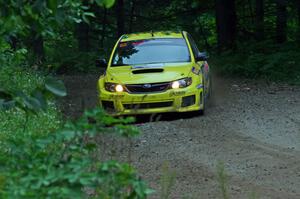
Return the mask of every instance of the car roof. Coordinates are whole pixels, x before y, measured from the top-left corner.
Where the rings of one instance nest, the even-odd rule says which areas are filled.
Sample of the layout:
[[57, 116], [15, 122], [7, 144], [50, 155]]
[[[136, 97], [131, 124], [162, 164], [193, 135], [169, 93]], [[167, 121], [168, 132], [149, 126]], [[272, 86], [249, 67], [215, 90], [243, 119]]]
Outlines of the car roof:
[[153, 39], [154, 38], [183, 38], [183, 33], [185, 32], [179, 31], [160, 31], [158, 32], [148, 32], [138, 33], [126, 34], [122, 36], [121, 41], [122, 42], [130, 41], [135, 40]]

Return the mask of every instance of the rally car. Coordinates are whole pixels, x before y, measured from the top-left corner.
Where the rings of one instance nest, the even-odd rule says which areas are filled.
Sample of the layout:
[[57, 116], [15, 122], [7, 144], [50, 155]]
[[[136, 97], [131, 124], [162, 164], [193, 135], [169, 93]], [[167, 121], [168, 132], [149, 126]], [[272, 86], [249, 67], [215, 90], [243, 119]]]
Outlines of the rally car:
[[210, 69], [207, 60], [207, 54], [199, 51], [196, 44], [189, 33], [183, 31], [181, 32], [148, 32], [144, 33], [128, 34], [121, 36], [114, 47], [108, 63], [104, 60], [98, 60], [98, 66], [107, 67], [105, 73], [100, 76], [98, 83], [99, 103], [105, 110], [114, 115], [126, 115], [147, 114], [169, 112], [178, 112], [199, 111], [199, 113], [204, 113], [206, 103], [211, 91]]

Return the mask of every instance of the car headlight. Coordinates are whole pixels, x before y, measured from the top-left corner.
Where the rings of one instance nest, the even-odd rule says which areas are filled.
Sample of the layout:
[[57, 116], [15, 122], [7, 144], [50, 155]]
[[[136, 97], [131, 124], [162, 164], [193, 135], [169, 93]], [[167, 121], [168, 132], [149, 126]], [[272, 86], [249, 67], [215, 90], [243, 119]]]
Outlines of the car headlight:
[[192, 84], [192, 78], [190, 77], [186, 77], [188, 78], [182, 78], [184, 79], [177, 80], [173, 82], [172, 81], [171, 87], [174, 89], [183, 88], [187, 87]]
[[114, 83], [110, 83], [106, 82], [105, 85], [105, 90], [109, 91], [110, 92], [123, 92], [124, 90], [123, 86], [119, 84]]

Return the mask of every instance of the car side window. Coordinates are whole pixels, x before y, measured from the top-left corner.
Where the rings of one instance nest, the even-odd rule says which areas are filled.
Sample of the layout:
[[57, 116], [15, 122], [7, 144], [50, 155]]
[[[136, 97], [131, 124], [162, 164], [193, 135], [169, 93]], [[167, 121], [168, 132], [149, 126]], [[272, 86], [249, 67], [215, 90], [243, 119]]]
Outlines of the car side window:
[[191, 36], [191, 35], [188, 34], [187, 36], [191, 46], [195, 59], [199, 53], [199, 52], [198, 48], [196, 44]]

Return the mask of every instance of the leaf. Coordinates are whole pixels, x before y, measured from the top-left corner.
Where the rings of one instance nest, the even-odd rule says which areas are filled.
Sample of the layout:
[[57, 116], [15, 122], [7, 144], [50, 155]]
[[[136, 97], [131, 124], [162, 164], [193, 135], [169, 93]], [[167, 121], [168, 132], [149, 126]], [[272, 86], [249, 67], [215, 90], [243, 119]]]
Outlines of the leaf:
[[88, 18], [89, 17], [87, 17], [84, 15], [83, 14], [82, 18], [85, 23], [90, 24], [90, 22]]
[[90, 12], [84, 12], [82, 16], [83, 21], [87, 23], [87, 24], [91, 24], [90, 23], [89, 17], [95, 17], [94, 13]]
[[3, 109], [3, 110], [7, 110], [15, 107], [15, 101], [14, 100], [8, 101], [6, 101], [2, 99], [0, 99], [0, 110]]
[[85, 17], [86, 16], [95, 17], [94, 13], [90, 12], [84, 12]]
[[155, 193], [156, 191], [152, 189], [146, 188], [147, 189], [143, 192], [147, 195], [149, 195]]
[[46, 110], [46, 102], [42, 93], [38, 94], [37, 89], [36, 89], [33, 96], [29, 95], [27, 95], [21, 91], [16, 92], [16, 96], [14, 100], [16, 101], [16, 106], [17, 106], [27, 112], [28, 111], [30, 111], [36, 114], [38, 111], [42, 110]]
[[92, 143], [88, 143], [88, 145], [87, 143], [85, 147], [88, 151], [92, 151], [96, 148], [96, 144]]
[[7, 110], [12, 108], [15, 107], [15, 100], [13, 98], [12, 94], [11, 94], [3, 89], [0, 88], [0, 109]]
[[57, 0], [48, 0], [47, 3], [48, 8], [52, 10], [55, 15], [58, 5], [58, 4]]
[[40, 111], [38, 110], [42, 109], [42, 107], [38, 99], [37, 99], [33, 97], [27, 96], [23, 98], [23, 102], [26, 107], [27, 108], [32, 111], [35, 112]]
[[39, 89], [36, 89], [33, 93], [32, 95], [35, 99], [39, 101], [40, 105], [40, 108], [44, 110], [48, 109], [47, 108], [47, 103], [43, 94]]
[[53, 144], [53, 142], [54, 142], [52, 137], [47, 137], [43, 139], [38, 139], [36, 142], [36, 146], [42, 149], [46, 148], [48, 145]]
[[100, 6], [104, 6], [106, 8], [110, 8], [114, 5], [115, 1], [116, 0], [96, 0], [96, 3]]
[[2, 99], [6, 101], [8, 100], [12, 100], [12, 94], [11, 94], [3, 89], [1, 87], [0, 89], [0, 99]]
[[82, 19], [76, 18], [71, 18], [73, 19], [75, 23], [81, 23], [82, 21]]
[[45, 87], [48, 91], [57, 96], [62, 97], [66, 96], [67, 95], [66, 90], [66, 89], [63, 82], [61, 80], [57, 80], [53, 78], [47, 78], [45, 82]]
[[61, 136], [62, 140], [70, 141], [71, 140], [76, 136], [76, 133], [74, 131], [70, 130], [63, 130], [57, 135], [60, 136]]

